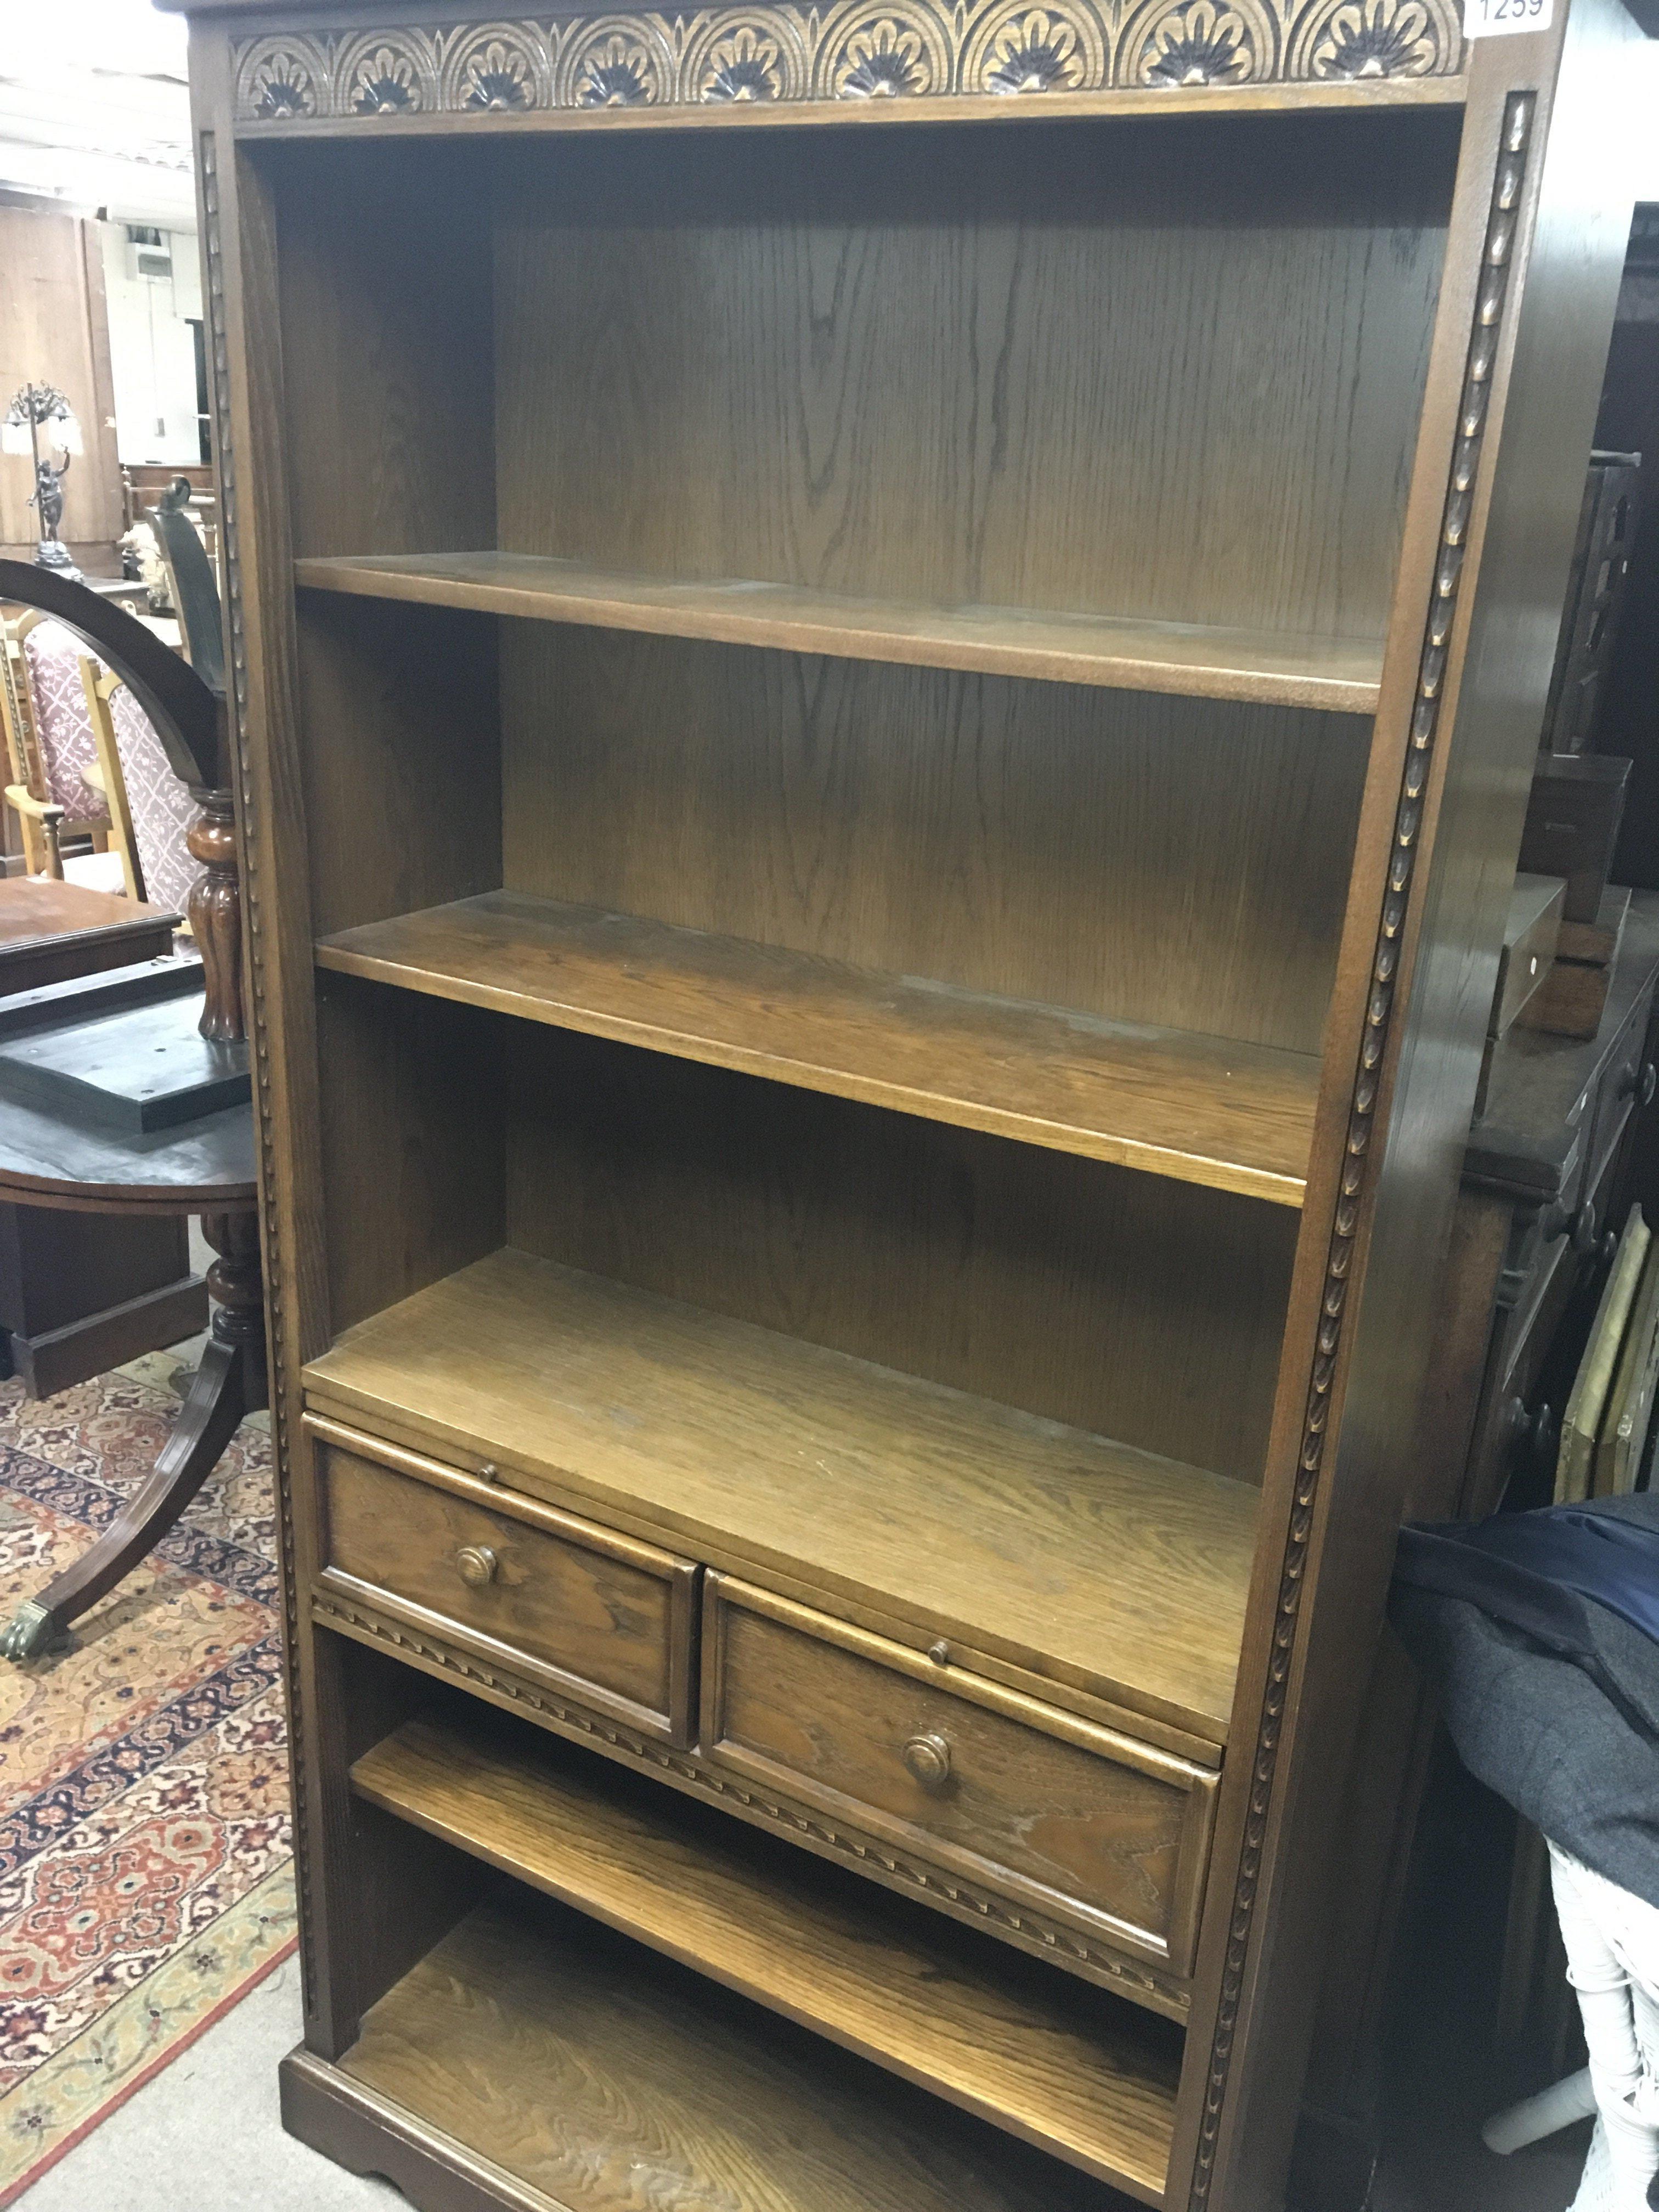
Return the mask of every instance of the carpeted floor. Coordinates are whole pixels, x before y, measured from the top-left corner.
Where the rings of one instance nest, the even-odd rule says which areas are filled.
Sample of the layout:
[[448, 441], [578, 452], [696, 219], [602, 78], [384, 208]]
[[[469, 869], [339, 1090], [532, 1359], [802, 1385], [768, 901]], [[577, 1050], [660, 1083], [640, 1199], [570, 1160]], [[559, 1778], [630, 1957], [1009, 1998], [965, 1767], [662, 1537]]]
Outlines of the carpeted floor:
[[[185, 1520], [150, 1561], [78, 1625], [74, 1650], [21, 1668], [0, 1664], [0, 2208], [198, 2035], [293, 1948], [293, 1907], [267, 1426], [261, 1415], [245, 1424]], [[180, 1355], [159, 1354], [42, 1403], [27, 1403], [15, 1382], [0, 1382], [0, 1620], [84, 1546], [149, 1470], [177, 1405], [167, 1382]]]

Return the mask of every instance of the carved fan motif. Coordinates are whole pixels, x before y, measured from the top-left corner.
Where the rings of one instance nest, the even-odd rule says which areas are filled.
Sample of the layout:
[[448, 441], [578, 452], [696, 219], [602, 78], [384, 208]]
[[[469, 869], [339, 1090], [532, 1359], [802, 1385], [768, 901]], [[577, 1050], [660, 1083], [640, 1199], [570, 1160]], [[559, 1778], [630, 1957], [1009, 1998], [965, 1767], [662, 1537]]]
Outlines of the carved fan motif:
[[319, 112], [318, 88], [323, 74], [303, 48], [295, 41], [261, 40], [246, 53], [239, 77], [239, 106], [244, 113], [260, 120], [275, 120], [312, 116]]
[[1070, 24], [1038, 9], [1003, 37], [996, 65], [988, 72], [987, 88], [1000, 94], [1028, 94], [1075, 87], [1080, 76], [1076, 33]]
[[838, 96], [857, 98], [895, 97], [915, 94], [921, 88], [921, 45], [916, 34], [890, 18], [854, 33], [847, 44], [834, 84]]
[[1425, 75], [1433, 71], [1438, 50], [1427, 9], [1419, 0], [1346, 0], [1329, 18], [1313, 50], [1314, 75], [1326, 79], [1356, 79]]
[[707, 72], [701, 88], [701, 98], [714, 101], [773, 100], [780, 96], [781, 65], [777, 43], [745, 24], [731, 34], [716, 41], [710, 49]]
[[921, 99], [955, 94], [1002, 98], [1098, 90], [1112, 84], [1185, 88], [1285, 80], [1334, 81], [1453, 74], [1462, 64], [1462, 46], [1456, 0], [1322, 0], [1299, 10], [1292, 0], [1157, 0], [1131, 9], [1095, 0], [858, 0], [822, 11], [779, 2], [690, 14], [611, 13], [542, 22], [507, 21], [374, 32], [347, 39], [284, 36], [252, 40], [238, 51], [238, 115], [271, 130], [318, 115], [392, 119], [428, 112]]
[[1140, 55], [1139, 75], [1143, 83], [1187, 87], [1244, 81], [1256, 73], [1256, 58], [1249, 28], [1240, 14], [1212, 0], [1188, 0], [1162, 20], [1147, 40]]
[[589, 57], [582, 75], [578, 100], [582, 106], [634, 105], [647, 102], [654, 97], [645, 51], [619, 33], [613, 35], [602, 48]]
[[817, 48], [811, 96], [816, 99], [860, 100], [914, 99], [949, 92], [953, 85], [954, 59], [951, 25], [921, 0], [896, 7], [892, 0], [857, 0], [854, 7], [837, 9], [824, 22]]
[[447, 110], [462, 112], [520, 111], [550, 105], [547, 42], [544, 34], [534, 25], [493, 21], [437, 34], [436, 46], [444, 57], [441, 82], [441, 105]]
[[997, 97], [1025, 96], [1097, 88], [1108, 82], [1110, 46], [1104, 21], [1085, 0], [1052, 0], [1037, 6], [1006, 0], [1004, 4], [983, 10], [963, 52], [959, 89]]
[[337, 71], [337, 81], [345, 84], [345, 100], [351, 112], [358, 114], [389, 114], [416, 112], [426, 105], [416, 61], [409, 51], [384, 41], [358, 58], [352, 66]]

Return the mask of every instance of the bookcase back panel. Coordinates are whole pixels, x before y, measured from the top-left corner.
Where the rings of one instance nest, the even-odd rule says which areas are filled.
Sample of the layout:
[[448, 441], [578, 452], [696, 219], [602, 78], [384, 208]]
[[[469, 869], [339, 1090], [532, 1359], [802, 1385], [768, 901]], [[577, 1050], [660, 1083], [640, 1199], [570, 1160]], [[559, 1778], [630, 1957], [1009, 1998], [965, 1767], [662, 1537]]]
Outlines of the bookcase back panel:
[[500, 1247], [504, 1237], [504, 1125], [499, 1090], [502, 1025], [495, 1018], [444, 1002], [319, 974], [317, 997], [321, 1165], [331, 1334], [338, 1333]]
[[298, 601], [299, 748], [306, 807], [313, 928], [317, 935], [501, 887], [501, 727], [497, 698], [497, 624], [487, 616], [447, 612], [434, 622], [394, 605], [307, 593]]
[[495, 287], [499, 542], [503, 549], [693, 577], [744, 576], [912, 600], [1019, 605], [1365, 637], [1383, 630], [1442, 257], [1457, 126], [1446, 114], [1133, 119], [897, 133], [829, 130], [522, 143], [500, 151]]
[[779, 945], [866, 966], [1132, 1019], [1317, 1052], [1342, 914], [1370, 726], [1358, 718], [968, 675], [501, 622], [506, 887]]
[[509, 1035], [504, 1064], [507, 1241], [525, 1249], [1253, 1482], [1261, 1475], [1297, 1220], [1289, 1211], [581, 1036], [519, 1026]]
[[295, 161], [292, 149], [264, 149], [276, 213], [276, 257], [291, 523], [295, 554], [488, 547], [495, 543], [494, 378], [488, 167], [459, 150], [315, 147]]

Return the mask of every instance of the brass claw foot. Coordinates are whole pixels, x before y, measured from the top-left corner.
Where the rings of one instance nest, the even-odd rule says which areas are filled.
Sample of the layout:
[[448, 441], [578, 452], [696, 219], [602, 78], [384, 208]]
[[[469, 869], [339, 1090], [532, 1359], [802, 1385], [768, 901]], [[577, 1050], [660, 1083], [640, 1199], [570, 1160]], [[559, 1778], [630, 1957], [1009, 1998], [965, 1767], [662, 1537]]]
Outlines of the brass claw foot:
[[4, 1631], [0, 1632], [0, 1659], [21, 1662], [40, 1656], [52, 1650], [66, 1648], [70, 1639], [51, 1610], [32, 1599], [22, 1603]]

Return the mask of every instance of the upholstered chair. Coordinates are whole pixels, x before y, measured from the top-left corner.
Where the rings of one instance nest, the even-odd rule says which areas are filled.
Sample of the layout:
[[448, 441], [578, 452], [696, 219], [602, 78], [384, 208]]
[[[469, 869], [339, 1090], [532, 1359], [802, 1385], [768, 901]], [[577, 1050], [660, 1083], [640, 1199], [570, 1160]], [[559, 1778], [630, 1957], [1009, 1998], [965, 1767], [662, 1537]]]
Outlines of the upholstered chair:
[[[10, 627], [9, 642], [17, 648], [7, 689], [9, 724], [15, 708], [20, 723], [5, 800], [20, 816], [28, 870], [118, 893], [126, 888], [120, 855], [108, 849], [112, 817], [104, 797], [83, 781], [83, 771], [95, 763], [96, 745], [80, 671], [82, 647], [67, 629], [33, 611], [26, 611]], [[83, 833], [90, 837], [92, 853], [62, 858], [61, 841]]]
[[201, 870], [186, 848], [186, 833], [200, 810], [172, 767], [155, 728], [125, 681], [82, 653], [79, 668], [97, 759], [87, 779], [109, 805], [113, 839], [122, 859], [129, 896], [185, 915], [189, 890]]

